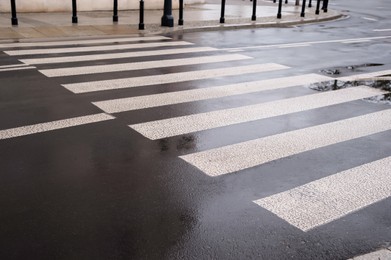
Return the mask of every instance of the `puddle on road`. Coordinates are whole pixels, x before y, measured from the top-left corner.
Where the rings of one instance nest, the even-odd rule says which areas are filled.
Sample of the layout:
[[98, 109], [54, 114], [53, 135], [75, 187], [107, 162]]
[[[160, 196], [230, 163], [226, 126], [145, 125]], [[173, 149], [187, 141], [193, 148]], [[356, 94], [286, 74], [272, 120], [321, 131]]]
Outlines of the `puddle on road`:
[[[309, 85], [309, 88], [318, 91], [331, 91], [340, 89], [353, 87], [360, 86], [366, 86], [388, 92], [390, 92], [382, 95], [381, 94], [375, 97], [363, 99], [367, 101], [376, 103], [387, 104], [391, 105], [391, 80], [390, 79], [391, 75], [383, 75], [376, 77], [372, 78], [353, 81], [342, 81], [338, 79], [324, 82], [317, 83]], [[382, 66], [385, 64], [377, 63], [364, 63], [364, 64], [344, 66], [320, 70], [321, 73], [328, 75], [335, 75], [339, 77], [343, 76], [350, 75], [354, 72], [360, 72], [365, 71], [365, 68]]]
[[346, 81], [334, 80], [324, 82], [316, 83], [309, 85], [309, 88], [318, 91], [330, 91], [359, 86], [366, 86], [385, 91], [390, 92], [385, 94], [369, 98], [365, 98], [364, 100], [370, 102], [391, 105], [391, 80], [383, 80], [382, 77], [389, 77], [389, 75], [385, 75], [380, 77], [369, 80]]
[[375, 63], [367, 63], [363, 64], [357, 65], [352, 65], [341, 67], [332, 68], [328, 69], [324, 69], [319, 72], [329, 75], [339, 75], [344, 73], [347, 72], [349, 73], [353, 71], [360, 71], [361, 68], [374, 67], [378, 66], [382, 66], [385, 64]]

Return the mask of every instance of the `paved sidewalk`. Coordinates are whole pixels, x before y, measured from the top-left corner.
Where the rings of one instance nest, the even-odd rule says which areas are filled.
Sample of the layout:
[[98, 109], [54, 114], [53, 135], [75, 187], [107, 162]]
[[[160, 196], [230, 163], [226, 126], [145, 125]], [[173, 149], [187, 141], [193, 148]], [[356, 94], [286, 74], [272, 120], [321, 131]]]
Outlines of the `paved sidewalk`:
[[219, 23], [221, 5], [219, 0], [207, 0], [207, 4], [191, 5], [185, 6], [184, 15], [184, 26], [178, 26], [178, 10], [173, 11], [175, 22], [174, 28], [160, 27], [160, 21], [162, 14], [162, 10], [145, 10], [145, 30], [138, 30], [139, 16], [139, 11], [119, 11], [119, 23], [112, 23], [112, 12], [107, 11], [93, 12], [78, 12], [78, 17], [79, 23], [75, 25], [71, 23], [71, 13], [18, 13], [19, 26], [11, 26], [11, 13], [0, 13], [0, 40], [16, 40], [37, 38], [68, 37], [104, 36], [117, 35], [131, 35], [158, 34], [172, 32], [213, 30], [245, 28], [283, 26], [287, 26], [297, 24], [317, 22], [336, 19], [342, 17], [341, 13], [329, 9], [327, 13], [322, 12], [318, 15], [315, 15], [315, 7], [310, 8], [306, 8], [306, 14], [305, 18], [300, 18], [301, 7], [295, 6], [293, 0], [288, 4], [283, 4], [282, 15], [282, 19], [277, 19], [278, 4], [268, 0], [258, 0], [257, 9], [257, 21], [251, 21], [252, 9], [252, 2], [248, 0], [233, 0], [227, 1], [225, 12], [225, 24]]

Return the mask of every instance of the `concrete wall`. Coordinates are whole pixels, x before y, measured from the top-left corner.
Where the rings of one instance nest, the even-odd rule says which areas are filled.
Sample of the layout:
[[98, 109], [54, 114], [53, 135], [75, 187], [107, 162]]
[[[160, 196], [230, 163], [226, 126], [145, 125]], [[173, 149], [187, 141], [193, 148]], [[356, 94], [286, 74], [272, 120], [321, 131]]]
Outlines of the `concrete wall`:
[[[15, 0], [18, 13], [19, 12], [70, 12], [72, 9], [72, 0]], [[78, 11], [86, 11], [109, 10], [113, 10], [113, 0], [77, 0], [77, 7]], [[119, 10], [139, 9], [139, 0], [118, 0], [118, 6]], [[144, 0], [146, 10], [147, 9], [162, 9], [164, 0]], [[0, 12], [10, 12], [10, 0], [0, 0]], [[189, 4], [202, 3], [206, 0], [184, 0], [185, 4]], [[179, 0], [172, 0], [174, 10], [177, 9], [179, 5]]]

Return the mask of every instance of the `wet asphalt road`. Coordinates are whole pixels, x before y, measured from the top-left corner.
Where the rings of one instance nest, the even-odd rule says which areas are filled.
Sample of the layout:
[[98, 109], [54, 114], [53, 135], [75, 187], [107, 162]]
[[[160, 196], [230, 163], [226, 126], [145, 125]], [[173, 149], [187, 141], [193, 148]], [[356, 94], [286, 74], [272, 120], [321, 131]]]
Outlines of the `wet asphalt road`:
[[[0, 259], [345, 259], [391, 245], [391, 201], [389, 196], [329, 222], [304, 231], [268, 210], [257, 205], [254, 201], [296, 188], [314, 181], [391, 156], [391, 130], [385, 130], [304, 152], [218, 176], [212, 177], [179, 157], [244, 142], [390, 109], [390, 104], [355, 100], [293, 113], [287, 111], [277, 116], [151, 140], [128, 126], [140, 123], [306, 96], [317, 92], [299, 83], [291, 87], [189, 102], [113, 113], [114, 119], [71, 127], [54, 130], [5, 139], [6, 134], [25, 131], [13, 128], [103, 113], [93, 102], [206, 88], [250, 81], [272, 79], [313, 73], [334, 78], [391, 70], [391, 41], [390, 2], [377, 0], [364, 3], [351, 0], [331, 0], [331, 8], [348, 11], [349, 19], [327, 23], [285, 28], [189, 33], [182, 35], [167, 35], [170, 39], [151, 42], [184, 41], [194, 43], [195, 47], [213, 47], [218, 50], [194, 53], [46, 64], [35, 64], [37, 69], [1, 71], [0, 100], [0, 155], [1, 176], [0, 189]], [[291, 68], [232, 76], [213, 76], [203, 79], [90, 92], [77, 94], [63, 87], [67, 84], [222, 68], [274, 62]], [[223, 54], [240, 54], [254, 59], [221, 62], [58, 77], [47, 77], [40, 72], [46, 69], [187, 58]], [[0, 66], [19, 64], [18, 59], [58, 57], [92, 54], [86, 51], [77, 53], [24, 55], [0, 54]], [[99, 54], [137, 52], [141, 49], [93, 52]], [[345, 67], [363, 64], [383, 64], [379, 66], [360, 67], [353, 70]], [[327, 75], [321, 70], [340, 70], [338, 75]], [[155, 47], [141, 50], [175, 49], [180, 47]], [[1, 50], [29, 50], [33, 47], [9, 48]], [[388, 118], [382, 118], [386, 127], [391, 128]], [[250, 158], [255, 151], [247, 150], [244, 154]], [[34, 47], [43, 49], [69, 47], [65, 45], [56, 47]], [[335, 183], [329, 190], [337, 189], [341, 183]], [[82, 47], [114, 44], [86, 44]], [[318, 136], [327, 136], [327, 132], [320, 132]], [[389, 185], [389, 178], [381, 181]], [[357, 129], [366, 128], [357, 124]]]

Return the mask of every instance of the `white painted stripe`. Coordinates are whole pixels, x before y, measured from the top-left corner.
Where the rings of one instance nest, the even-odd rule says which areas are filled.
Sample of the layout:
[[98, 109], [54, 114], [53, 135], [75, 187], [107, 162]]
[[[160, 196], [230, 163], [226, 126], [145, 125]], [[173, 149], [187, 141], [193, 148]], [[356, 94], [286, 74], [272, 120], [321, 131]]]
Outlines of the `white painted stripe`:
[[107, 113], [115, 113], [133, 110], [184, 103], [231, 96], [251, 93], [269, 90], [273, 90], [283, 88], [314, 83], [324, 81], [332, 80], [332, 78], [315, 74], [308, 74], [304, 75], [280, 78], [257, 81], [247, 82], [235, 84], [204, 88], [158, 94], [125, 98], [96, 102], [92, 103]]
[[18, 137], [28, 135], [50, 131], [67, 128], [94, 123], [100, 122], [113, 119], [116, 117], [103, 113], [99, 113], [101, 114], [90, 115], [61, 120], [31, 125], [25, 126], [9, 129], [4, 130], [0, 130], [0, 140]]
[[209, 176], [217, 176], [242, 170], [296, 154], [339, 143], [374, 134], [389, 130], [391, 130], [391, 109], [334, 122], [279, 134], [210, 150], [182, 156], [179, 157], [193, 165]]
[[350, 76], [343, 77], [337, 78], [338, 80], [345, 81], [355, 81], [364, 79], [368, 79], [385, 75], [387, 75], [391, 74], [391, 70], [384, 70], [380, 71], [372, 72], [368, 73], [358, 74]]
[[368, 17], [363, 17], [361, 18], [367, 20], [372, 21], [379, 21], [377, 19]]
[[5, 53], [11, 56], [27, 55], [46, 54], [74, 53], [81, 52], [92, 52], [101, 51], [118, 50], [139, 49], [143, 48], [162, 47], [177, 46], [181, 46], [192, 45], [192, 43], [181, 41], [172, 41], [168, 42], [160, 42], [144, 43], [124, 44], [120, 44], [101, 46], [79, 47], [57, 48], [43, 49], [23, 50], [5, 51]]
[[357, 211], [391, 196], [391, 156], [383, 159], [356, 167], [312, 182], [287, 191], [254, 201], [258, 205], [270, 211], [294, 226], [304, 231], [308, 231], [315, 228], [341, 218], [353, 212]]
[[143, 37], [121, 38], [98, 39], [85, 40], [65, 41], [42, 42], [28, 42], [20, 43], [22, 42], [12, 43], [8, 43], [0, 44], [0, 48], [5, 48], [28, 47], [37, 47], [60, 46], [72, 45], [93, 44], [116, 43], [125, 42], [148, 41], [166, 40], [170, 39], [170, 38], [162, 36], [153, 36], [151, 37]]
[[0, 69], [0, 72], [12, 71], [25, 70], [31, 69], [35, 69], [37, 68], [33, 66], [29, 66], [27, 67], [18, 67], [10, 68]]
[[358, 256], [348, 259], [349, 260], [386, 260], [390, 260], [391, 258], [391, 249], [390, 247], [388, 248], [380, 249], [376, 251], [366, 254]]
[[21, 59], [20, 61], [26, 64], [32, 65], [37, 64], [50, 64], [57, 63], [78, 62], [85, 61], [106, 60], [126, 58], [143, 57], [156, 56], [160, 55], [164, 55], [183, 54], [190, 53], [207, 52], [216, 51], [219, 49], [208, 47], [186, 47], [188, 48], [170, 49], [157, 50], [147, 51], [131, 52], [121, 53], [110, 53], [104, 54], [84, 55], [73, 56], [57, 57], [41, 58], [25, 59]]
[[291, 45], [296, 44], [296, 45], [301, 44], [316, 44], [335, 43], [339, 43], [348, 41], [359, 40], [378, 40], [391, 38], [391, 36], [380, 36], [376, 37], [356, 38], [341, 39], [333, 40], [316, 41], [304, 42], [281, 44], [265, 45], [251, 46], [247, 46], [232, 48], [230, 48], [222, 49], [227, 51], [234, 50], [254, 49], [258, 49], [282, 47], [287, 45]]
[[353, 40], [355, 41], [351, 40], [353, 41], [346, 41], [341, 43], [346, 44], [357, 43], [372, 42], [369, 40]]
[[391, 31], [391, 29], [375, 29], [372, 31], [380, 32], [384, 32]]
[[391, 81], [391, 77], [389, 76], [387, 77], [375, 77], [374, 79], [378, 81]]
[[244, 74], [262, 72], [289, 68], [282, 65], [270, 63], [271, 64], [260, 64], [235, 67], [224, 68], [194, 71], [148, 76], [129, 78], [97, 81], [81, 83], [65, 84], [62, 86], [75, 93], [84, 93], [98, 91], [118, 89], [129, 88], [152, 85], [182, 82], [188, 81], [205, 79], [226, 76], [240, 75]]
[[25, 65], [27, 64], [13, 64], [11, 65], [4, 65], [0, 66], [0, 69], [7, 68], [23, 67], [27, 66]]
[[236, 54], [230, 54], [228, 55], [202, 56], [191, 58], [174, 59], [158, 60], [142, 62], [138, 62], [115, 64], [111, 64], [91, 66], [74, 67], [54, 69], [40, 70], [40, 72], [48, 77], [56, 77], [69, 76], [90, 74], [103, 73], [125, 71], [159, 68], [179, 66], [202, 64], [223, 62], [232, 61], [244, 60], [248, 59], [252, 59], [252, 57]]
[[357, 88], [348, 88], [337, 91], [327, 92], [282, 100], [235, 108], [215, 111], [185, 116], [160, 120], [132, 125], [130, 127], [148, 138], [153, 140], [205, 130], [258, 120], [318, 108], [342, 103], [383, 94], [383, 92], [378, 90], [366, 87], [359, 87]]
[[312, 46], [309, 44], [302, 43], [304, 44], [298, 44], [284, 45], [277, 47], [281, 49], [282, 48], [289, 48], [304, 47]]

